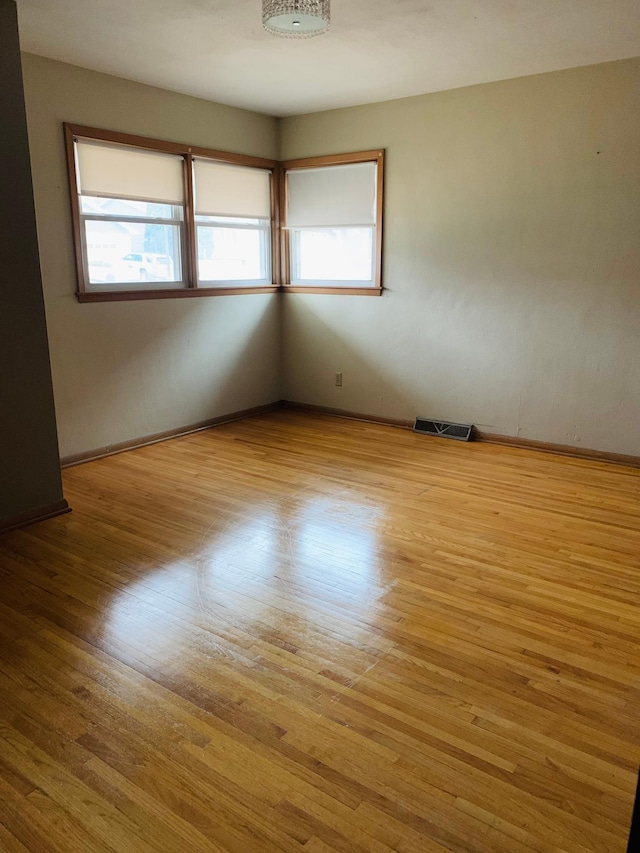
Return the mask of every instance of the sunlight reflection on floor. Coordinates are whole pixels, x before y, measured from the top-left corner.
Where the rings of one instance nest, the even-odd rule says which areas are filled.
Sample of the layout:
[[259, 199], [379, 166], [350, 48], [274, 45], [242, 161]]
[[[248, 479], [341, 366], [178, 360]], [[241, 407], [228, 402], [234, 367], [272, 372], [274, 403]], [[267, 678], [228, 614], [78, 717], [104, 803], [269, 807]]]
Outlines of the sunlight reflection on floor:
[[376, 604], [386, 590], [381, 581], [383, 561], [380, 551], [379, 528], [382, 512], [376, 504], [362, 500], [360, 493], [345, 491], [331, 497], [308, 489], [303, 496], [293, 494], [276, 505], [255, 505], [248, 518], [217, 529], [214, 523], [205, 533], [196, 554], [170, 562], [130, 583], [112, 602], [104, 624], [105, 638], [142, 650], [156, 661], [176, 664], [181, 650], [194, 634], [194, 611], [198, 614], [197, 625], [216, 636], [209, 652], [237, 657], [242, 635], [278, 635], [281, 642], [296, 648], [308, 633], [319, 629], [330, 634], [339, 623], [342, 648], [346, 631], [357, 644], [360, 620], [374, 617]]

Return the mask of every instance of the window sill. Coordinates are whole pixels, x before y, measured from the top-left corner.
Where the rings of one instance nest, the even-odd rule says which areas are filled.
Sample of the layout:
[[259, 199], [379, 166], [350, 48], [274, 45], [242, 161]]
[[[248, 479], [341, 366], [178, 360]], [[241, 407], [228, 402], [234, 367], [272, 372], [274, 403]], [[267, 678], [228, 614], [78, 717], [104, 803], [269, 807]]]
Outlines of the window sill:
[[216, 296], [269, 294], [280, 292], [286, 293], [338, 295], [351, 296], [381, 296], [383, 292], [382, 288], [375, 287], [335, 287], [291, 285], [280, 286], [274, 285], [248, 286], [204, 288], [192, 288], [145, 290], [99, 291], [77, 292], [76, 296], [78, 303], [90, 303], [128, 301], [138, 301], [154, 299], [193, 298]]
[[317, 286], [295, 285], [284, 285], [279, 289], [283, 292], [294, 293], [317, 294], [343, 295], [358, 296], [381, 296], [383, 291], [381, 287], [347, 287], [343, 286], [337, 287]]
[[279, 288], [275, 285], [230, 287], [139, 290], [76, 292], [77, 302], [86, 303], [146, 300], [153, 299], [191, 298], [215, 296], [265, 294], [278, 292]]

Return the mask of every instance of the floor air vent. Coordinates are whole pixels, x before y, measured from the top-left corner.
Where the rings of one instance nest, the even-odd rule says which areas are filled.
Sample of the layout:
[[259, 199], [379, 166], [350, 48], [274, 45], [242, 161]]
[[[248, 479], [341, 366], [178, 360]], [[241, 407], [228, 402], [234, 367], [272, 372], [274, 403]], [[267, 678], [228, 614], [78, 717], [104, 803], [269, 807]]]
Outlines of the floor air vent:
[[443, 421], [439, 421], [417, 418], [414, 427], [414, 431], [420, 433], [436, 436], [450, 438], [462, 441], [468, 441], [471, 439], [472, 425], [455, 423]]

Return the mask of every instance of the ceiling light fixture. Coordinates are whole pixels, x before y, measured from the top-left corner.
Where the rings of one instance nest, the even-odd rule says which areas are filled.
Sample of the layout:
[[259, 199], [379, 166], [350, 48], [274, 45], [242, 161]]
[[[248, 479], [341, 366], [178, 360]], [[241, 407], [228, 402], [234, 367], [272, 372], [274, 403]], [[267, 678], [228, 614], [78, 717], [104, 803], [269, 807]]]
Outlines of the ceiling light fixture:
[[264, 29], [277, 36], [288, 38], [308, 38], [325, 33], [329, 29], [330, 19], [330, 0], [262, 0], [262, 16]]

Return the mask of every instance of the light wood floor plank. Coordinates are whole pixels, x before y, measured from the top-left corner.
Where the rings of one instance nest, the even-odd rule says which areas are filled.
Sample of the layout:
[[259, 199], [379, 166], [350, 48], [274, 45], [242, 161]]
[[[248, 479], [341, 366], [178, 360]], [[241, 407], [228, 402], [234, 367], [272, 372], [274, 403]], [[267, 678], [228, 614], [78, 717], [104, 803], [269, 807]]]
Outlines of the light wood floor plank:
[[65, 470], [65, 492], [74, 512], [0, 538], [0, 849], [9, 853], [184, 853], [492, 853], [625, 852], [640, 754], [640, 470], [496, 446], [438, 441], [393, 428], [283, 410]]

